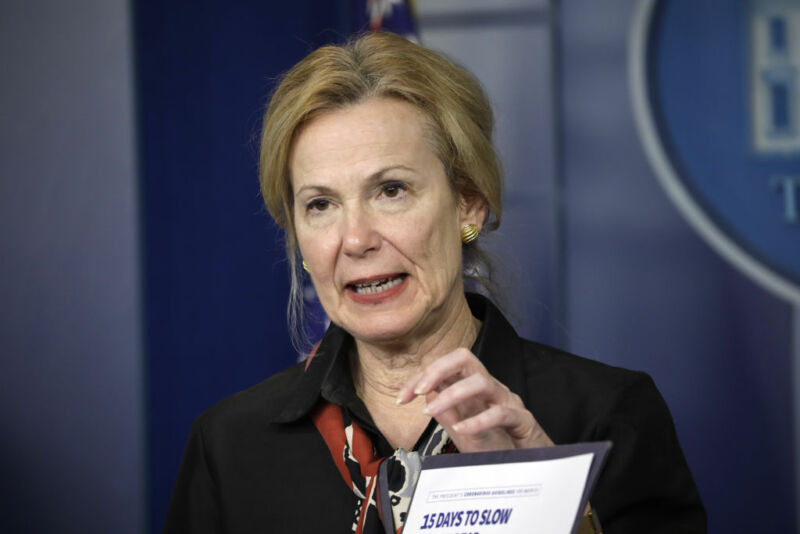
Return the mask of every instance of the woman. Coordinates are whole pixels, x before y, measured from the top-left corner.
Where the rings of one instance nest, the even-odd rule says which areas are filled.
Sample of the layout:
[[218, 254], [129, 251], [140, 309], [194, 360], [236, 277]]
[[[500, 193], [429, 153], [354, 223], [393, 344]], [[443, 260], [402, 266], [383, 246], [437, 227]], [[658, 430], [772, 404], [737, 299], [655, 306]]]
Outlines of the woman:
[[[195, 422], [168, 513], [165, 532], [384, 532], [384, 524], [402, 526], [419, 459], [408, 450], [428, 454], [524, 448], [583, 441], [610, 440], [615, 444], [590, 502], [608, 534], [628, 532], [705, 532], [705, 513], [678, 444], [669, 412], [649, 377], [583, 359], [519, 338], [497, 308], [484, 297], [464, 294], [464, 257], [474, 274], [477, 236], [500, 223], [502, 181], [492, 141], [493, 113], [477, 81], [463, 69], [421, 47], [391, 34], [370, 34], [342, 47], [323, 47], [299, 62], [281, 81], [265, 114], [261, 154], [261, 189], [271, 215], [285, 229], [293, 292], [289, 322], [297, 323], [301, 264], [311, 279], [332, 324], [310, 359], [214, 406]], [[384, 458], [390, 471], [392, 511], [376, 509], [375, 473]]]

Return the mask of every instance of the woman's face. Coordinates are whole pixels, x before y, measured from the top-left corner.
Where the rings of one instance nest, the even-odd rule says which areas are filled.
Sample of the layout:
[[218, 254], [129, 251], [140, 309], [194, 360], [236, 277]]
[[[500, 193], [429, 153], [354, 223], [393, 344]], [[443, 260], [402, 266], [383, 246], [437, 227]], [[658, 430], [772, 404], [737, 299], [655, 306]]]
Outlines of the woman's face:
[[294, 220], [298, 244], [320, 299], [330, 319], [363, 342], [412, 342], [445, 327], [464, 302], [462, 293], [460, 228], [466, 223], [482, 224], [485, 205], [481, 201], [464, 202], [451, 191], [444, 169], [426, 137], [426, 126], [422, 115], [412, 105], [395, 99], [373, 98], [346, 108], [324, 113], [303, 127], [294, 143], [290, 159], [294, 204]]

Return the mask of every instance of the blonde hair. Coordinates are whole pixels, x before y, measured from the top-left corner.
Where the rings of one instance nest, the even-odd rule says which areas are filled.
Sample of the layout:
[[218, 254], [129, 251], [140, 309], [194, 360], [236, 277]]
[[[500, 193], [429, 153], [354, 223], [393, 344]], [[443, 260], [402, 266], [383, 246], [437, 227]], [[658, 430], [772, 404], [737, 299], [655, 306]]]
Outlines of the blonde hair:
[[[296, 345], [305, 335], [297, 332], [302, 322], [302, 299], [298, 255], [293, 216], [293, 195], [289, 162], [290, 150], [301, 127], [319, 114], [353, 105], [369, 97], [396, 98], [414, 105], [427, 120], [432, 145], [444, 167], [453, 190], [464, 199], [479, 197], [486, 203], [488, 213], [485, 229], [492, 230], [499, 226], [502, 212], [502, 175], [498, 158], [492, 143], [494, 121], [492, 109], [480, 84], [472, 74], [439, 54], [391, 33], [370, 33], [338, 46], [324, 46], [309, 54], [282, 77], [271, 98], [263, 119], [260, 153], [260, 176], [261, 192], [269, 213], [286, 233], [285, 242], [291, 277], [291, 290], [287, 315]], [[485, 256], [472, 247], [470, 253], [485, 262]]]

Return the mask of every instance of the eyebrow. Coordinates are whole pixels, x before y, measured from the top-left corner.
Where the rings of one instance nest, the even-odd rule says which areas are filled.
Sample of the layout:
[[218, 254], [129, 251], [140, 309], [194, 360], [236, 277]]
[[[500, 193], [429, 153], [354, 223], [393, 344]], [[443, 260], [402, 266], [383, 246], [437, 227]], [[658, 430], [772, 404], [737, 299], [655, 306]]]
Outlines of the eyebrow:
[[[393, 170], [404, 170], [412, 172], [416, 172], [413, 169], [404, 165], [393, 165], [381, 169], [372, 174], [366, 179], [366, 183], [368, 186], [372, 186], [381, 181], [386, 173]], [[321, 185], [304, 185], [294, 194], [295, 198], [305, 191], [311, 190], [318, 194], [329, 195], [335, 191], [332, 188]]]

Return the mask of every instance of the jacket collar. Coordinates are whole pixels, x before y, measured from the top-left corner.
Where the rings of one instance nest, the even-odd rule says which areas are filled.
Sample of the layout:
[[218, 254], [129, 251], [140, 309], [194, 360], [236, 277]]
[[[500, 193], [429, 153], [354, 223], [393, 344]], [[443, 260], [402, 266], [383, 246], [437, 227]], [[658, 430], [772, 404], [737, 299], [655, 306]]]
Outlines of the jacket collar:
[[[269, 421], [279, 423], [289, 423], [297, 420], [308, 414], [318, 401], [323, 389], [336, 391], [337, 387], [341, 388], [347, 385], [338, 380], [332, 380], [331, 375], [340, 379], [341, 373], [335, 372], [340, 368], [347, 365], [347, 346], [351, 336], [340, 327], [332, 323], [316, 348], [312, 353], [311, 361], [302, 362], [293, 369], [302, 373], [298, 380], [287, 387], [275, 392], [275, 398], [270, 401], [271, 406], [267, 407]], [[352, 381], [348, 384], [352, 387]]]
[[[269, 421], [277, 423], [289, 423], [298, 420], [310, 412], [321, 396], [335, 403], [353, 390], [348, 364], [348, 348], [352, 340], [351, 336], [339, 326], [331, 324], [306, 369], [298, 379], [280, 391], [274, 391], [267, 410]], [[472, 349], [491, 375], [525, 400], [524, 373], [522, 355], [522, 341], [497, 307], [486, 298], [477, 294], [467, 293], [467, 298], [472, 314], [483, 323]]]
[[523, 341], [517, 334], [513, 327], [506, 319], [498, 308], [487, 298], [479, 294], [467, 293], [467, 298], [472, 314], [482, 322], [482, 326], [477, 338], [471, 350], [483, 364], [490, 375], [521, 397], [523, 403], [527, 401], [525, 397], [525, 391], [523, 349]]

